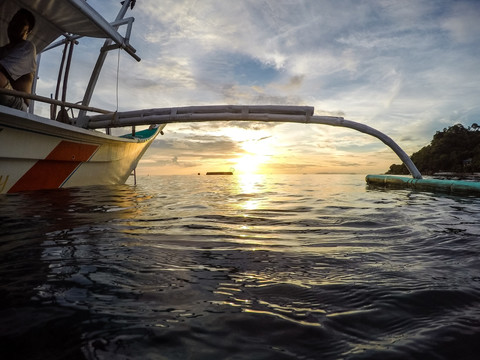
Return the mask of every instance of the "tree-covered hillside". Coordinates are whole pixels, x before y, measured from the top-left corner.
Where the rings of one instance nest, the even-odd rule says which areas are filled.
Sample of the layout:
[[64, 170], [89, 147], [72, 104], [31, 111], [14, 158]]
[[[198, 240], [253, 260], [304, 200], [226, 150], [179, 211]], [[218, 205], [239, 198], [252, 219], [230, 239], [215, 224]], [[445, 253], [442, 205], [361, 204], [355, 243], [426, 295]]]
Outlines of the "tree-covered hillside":
[[[426, 175], [438, 172], [480, 172], [480, 126], [475, 123], [470, 127], [466, 128], [460, 123], [436, 132], [432, 139], [431, 143], [412, 155], [411, 158], [421, 173]], [[387, 174], [410, 174], [404, 164], [400, 165], [392, 164]]]

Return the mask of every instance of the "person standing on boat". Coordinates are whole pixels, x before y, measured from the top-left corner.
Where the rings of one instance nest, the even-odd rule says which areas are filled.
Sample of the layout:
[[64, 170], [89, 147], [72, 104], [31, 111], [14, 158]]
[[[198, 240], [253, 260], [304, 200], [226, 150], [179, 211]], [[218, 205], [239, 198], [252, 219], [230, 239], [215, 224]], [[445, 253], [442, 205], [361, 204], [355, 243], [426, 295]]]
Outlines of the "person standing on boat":
[[[28, 93], [31, 93], [34, 76], [36, 69], [36, 50], [35, 45], [26, 39], [35, 26], [35, 18], [32, 13], [25, 9], [20, 9], [12, 18], [8, 26], [8, 37], [10, 42], [7, 45], [0, 47], [0, 86], [6, 89], [12, 89]], [[10, 95], [0, 94], [0, 104], [26, 111], [30, 100]]]

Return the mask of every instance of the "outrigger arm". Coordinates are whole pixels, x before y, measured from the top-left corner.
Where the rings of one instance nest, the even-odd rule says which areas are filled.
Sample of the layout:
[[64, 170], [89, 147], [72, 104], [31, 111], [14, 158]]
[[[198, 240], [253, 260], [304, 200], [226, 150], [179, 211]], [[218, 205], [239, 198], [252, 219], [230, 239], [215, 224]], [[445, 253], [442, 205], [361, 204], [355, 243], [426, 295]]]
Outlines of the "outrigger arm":
[[103, 128], [176, 123], [223, 121], [252, 121], [284, 123], [282, 122], [313, 124], [319, 124], [353, 129], [377, 138], [393, 150], [405, 165], [414, 179], [422, 179], [422, 175], [407, 154], [389, 137], [383, 133], [369, 126], [339, 117], [314, 115], [314, 107], [290, 106], [251, 106], [222, 105], [218, 106], [199, 106], [166, 108], [121, 112], [102, 115], [89, 116], [87, 128], [94, 129]]

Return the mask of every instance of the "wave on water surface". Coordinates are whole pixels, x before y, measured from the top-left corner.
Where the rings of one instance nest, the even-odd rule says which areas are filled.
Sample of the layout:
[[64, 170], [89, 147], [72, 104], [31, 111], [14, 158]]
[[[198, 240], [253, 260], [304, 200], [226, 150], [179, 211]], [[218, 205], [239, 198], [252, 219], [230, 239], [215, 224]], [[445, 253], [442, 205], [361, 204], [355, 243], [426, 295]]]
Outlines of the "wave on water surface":
[[476, 359], [480, 351], [480, 256], [479, 199], [413, 191], [368, 188], [360, 175], [305, 175], [301, 176], [233, 176], [229, 177], [169, 176], [140, 178], [137, 186], [92, 187], [10, 195], [0, 198], [0, 358], [24, 359], [424, 359]]

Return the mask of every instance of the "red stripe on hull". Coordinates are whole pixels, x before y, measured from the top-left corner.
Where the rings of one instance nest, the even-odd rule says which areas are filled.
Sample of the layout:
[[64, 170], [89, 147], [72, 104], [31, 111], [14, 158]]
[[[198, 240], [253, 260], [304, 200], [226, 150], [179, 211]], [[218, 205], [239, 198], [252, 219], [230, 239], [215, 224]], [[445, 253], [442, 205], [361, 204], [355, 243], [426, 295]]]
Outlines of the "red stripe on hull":
[[24, 191], [59, 188], [68, 178], [82, 162], [88, 161], [98, 148], [98, 145], [83, 144], [66, 141], [61, 141], [44, 160], [40, 160], [18, 180], [8, 192], [10, 193]]

